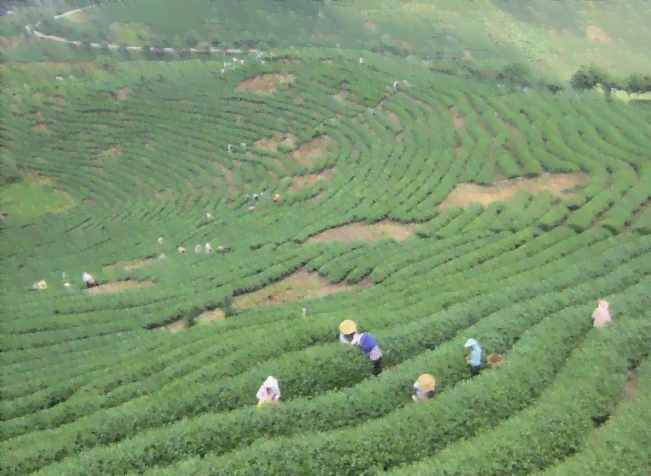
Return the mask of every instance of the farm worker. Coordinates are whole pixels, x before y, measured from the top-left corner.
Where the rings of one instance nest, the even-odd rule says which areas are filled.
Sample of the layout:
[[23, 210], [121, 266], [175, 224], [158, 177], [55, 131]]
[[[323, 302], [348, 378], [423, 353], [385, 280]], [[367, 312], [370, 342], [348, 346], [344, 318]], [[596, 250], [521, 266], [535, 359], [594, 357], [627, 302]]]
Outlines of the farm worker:
[[605, 300], [599, 300], [597, 304], [597, 308], [593, 311], [592, 316], [593, 323], [594, 327], [602, 327], [606, 325], [611, 321], [611, 317], [609, 311], [609, 303]]
[[198, 253], [202, 251], [202, 249], [201, 245], [197, 244], [198, 245], [195, 245], [194, 249], [195, 253]]
[[64, 286], [68, 288], [71, 286], [70, 283], [66, 282], [65, 284], [64, 282]]
[[185, 253], [186, 249], [180, 246], [177, 248], [177, 252], [180, 254], [181, 254]]
[[369, 333], [358, 333], [357, 331], [355, 322], [351, 320], [345, 320], [339, 325], [340, 334], [339, 338], [342, 343], [353, 345], [357, 345], [361, 348], [365, 355], [373, 364], [373, 374], [378, 375], [381, 371], [382, 352], [375, 339]]
[[211, 245], [209, 244], [211, 243], [206, 243], [205, 246], [205, 252], [207, 253], [211, 251], [212, 249]]
[[85, 271], [82, 275], [82, 280], [84, 284], [87, 288], [93, 287], [95, 284], [95, 280], [92, 275], [86, 272]]
[[429, 399], [433, 397], [435, 393], [436, 381], [431, 375], [427, 374], [422, 374], [417, 380], [414, 384], [413, 389], [413, 394], [412, 399], [417, 402], [427, 401]]
[[35, 290], [42, 290], [47, 288], [47, 284], [45, 280], [41, 280], [36, 282], [32, 285], [32, 289]]
[[477, 340], [471, 338], [465, 343], [464, 347], [470, 350], [470, 354], [467, 360], [470, 366], [470, 370], [471, 376], [476, 376], [479, 372], [481, 368], [481, 364], [482, 350]]
[[280, 200], [280, 196], [279, 194], [275, 194], [274, 199], [275, 202], [279, 202]]
[[157, 241], [158, 241], [159, 244], [162, 244], [164, 240], [163, 237], [159, 237]]
[[257, 406], [261, 406], [270, 403], [277, 402], [280, 400], [281, 395], [277, 380], [273, 376], [269, 376], [264, 382], [257, 392], [256, 396], [259, 401]]
[[257, 201], [259, 199], [259, 195], [256, 193], [254, 194], [253, 195], [253, 199]]

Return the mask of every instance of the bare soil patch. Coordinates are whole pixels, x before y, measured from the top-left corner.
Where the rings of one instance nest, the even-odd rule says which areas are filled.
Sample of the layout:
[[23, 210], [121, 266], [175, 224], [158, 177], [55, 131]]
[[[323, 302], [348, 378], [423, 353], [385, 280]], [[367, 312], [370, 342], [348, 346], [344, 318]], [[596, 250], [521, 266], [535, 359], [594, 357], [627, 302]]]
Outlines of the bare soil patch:
[[563, 191], [577, 185], [587, 183], [587, 176], [583, 174], [545, 174], [531, 179], [512, 179], [499, 181], [490, 186], [484, 186], [466, 183], [459, 184], [437, 208], [444, 211], [454, 206], [460, 206], [464, 208], [474, 203], [486, 205], [492, 202], [506, 200], [521, 192], [528, 192], [534, 195], [545, 190], [549, 191], [560, 197], [565, 197], [571, 194]]
[[150, 287], [155, 285], [155, 283], [149, 280], [145, 281], [128, 280], [119, 282], [103, 284], [89, 289], [85, 289], [84, 292], [91, 294], [102, 294], [119, 292], [131, 289], [145, 287]]
[[85, 11], [78, 11], [64, 16], [63, 19], [64, 19], [73, 23], [84, 23], [89, 21], [89, 18]]
[[326, 135], [321, 135], [313, 140], [312, 142], [304, 144], [289, 155], [289, 159], [295, 162], [303, 164], [311, 164], [316, 160], [326, 155], [328, 146], [336, 144], [336, 143], [333, 139]]
[[118, 100], [126, 100], [128, 96], [132, 91], [130, 88], [126, 87], [119, 89], [116, 90], [116, 96]]
[[161, 327], [160, 329], [173, 334], [186, 330], [188, 328], [187, 319], [183, 319], [176, 321]]
[[347, 94], [345, 90], [341, 90], [341, 91], [331, 96], [334, 99], [338, 101], [342, 102], [346, 101]]
[[117, 159], [122, 155], [123, 149], [121, 145], [116, 145], [118, 146], [113, 146], [106, 150], [107, 151], [102, 152], [100, 158], [102, 158], [113, 159], [113, 160]]
[[112, 265], [102, 268], [105, 270], [113, 270], [121, 267], [125, 270], [130, 270], [140, 268], [150, 264], [155, 259], [148, 259], [144, 258], [146, 259], [141, 259], [129, 261], [122, 261]]
[[403, 240], [411, 236], [416, 228], [416, 225], [406, 224], [400, 224], [386, 220], [370, 225], [356, 223], [328, 230], [312, 237], [307, 240], [307, 244], [339, 242], [350, 242], [360, 240], [364, 240], [373, 242], [388, 238], [398, 241]]
[[291, 74], [279, 75], [281, 74], [264, 74], [240, 83], [236, 89], [241, 92], [252, 92], [260, 94], [272, 94], [276, 89], [277, 85], [284, 84], [294, 81], [294, 76]]
[[387, 116], [392, 123], [399, 126], [401, 125], [401, 121], [399, 117], [399, 116], [392, 112], [387, 110], [382, 110], [381, 112]]
[[612, 39], [600, 28], [591, 24], [590, 26], [586, 27], [586, 35], [589, 40], [594, 42], [603, 43], [612, 43]]
[[293, 134], [284, 135], [280, 132], [276, 132], [271, 138], [264, 138], [258, 141], [253, 144], [254, 148], [259, 149], [264, 149], [272, 151], [277, 151], [279, 145], [281, 144], [291, 149], [295, 148], [295, 143], [297, 139]]
[[465, 119], [463, 119], [459, 114], [459, 110], [455, 107], [451, 107], [448, 111], [450, 115], [452, 118], [452, 122], [455, 128], [463, 128], [465, 125]]
[[637, 369], [630, 372], [627, 378], [627, 382], [622, 390], [618, 403], [624, 402], [634, 398], [637, 392], [638, 384], [638, 375]]
[[35, 131], [47, 133], [51, 132], [49, 130], [49, 129], [46, 124], [39, 124], [33, 128]]
[[310, 273], [305, 270], [300, 270], [290, 276], [261, 290], [235, 298], [235, 304], [236, 308], [244, 309], [252, 306], [271, 305], [287, 302], [294, 302], [304, 300], [320, 298], [330, 294], [357, 289], [358, 290], [365, 289], [373, 285], [369, 280], [363, 280], [359, 283], [355, 285], [337, 284], [332, 284], [315, 273]]
[[318, 174], [312, 174], [298, 177], [294, 177], [291, 185], [288, 190], [290, 192], [295, 192], [301, 189], [306, 187], [310, 187], [314, 185], [318, 182], [322, 180], [328, 180], [334, 176], [336, 172], [336, 169], [327, 169], [322, 172]]
[[221, 170], [224, 175], [224, 179], [227, 185], [231, 186], [234, 182], [234, 173], [221, 164], [218, 164], [218, 166]]
[[221, 321], [225, 319], [225, 314], [223, 310], [219, 309], [217, 309], [210, 311], [206, 311], [198, 316], [196, 319], [197, 324], [208, 324], [215, 321]]

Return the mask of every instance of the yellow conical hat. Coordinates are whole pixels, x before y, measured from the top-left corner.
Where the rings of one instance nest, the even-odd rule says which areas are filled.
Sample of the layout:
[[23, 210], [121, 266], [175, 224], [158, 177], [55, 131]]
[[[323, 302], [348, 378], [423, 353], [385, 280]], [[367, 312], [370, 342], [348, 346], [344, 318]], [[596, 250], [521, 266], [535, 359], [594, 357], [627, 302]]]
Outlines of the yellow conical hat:
[[356, 325], [354, 321], [350, 320], [344, 320], [339, 326], [340, 332], [345, 335], [351, 334], [355, 332], [356, 330]]
[[436, 380], [432, 376], [428, 374], [422, 374], [417, 380], [418, 385], [422, 391], [427, 392], [434, 390], [436, 384]]

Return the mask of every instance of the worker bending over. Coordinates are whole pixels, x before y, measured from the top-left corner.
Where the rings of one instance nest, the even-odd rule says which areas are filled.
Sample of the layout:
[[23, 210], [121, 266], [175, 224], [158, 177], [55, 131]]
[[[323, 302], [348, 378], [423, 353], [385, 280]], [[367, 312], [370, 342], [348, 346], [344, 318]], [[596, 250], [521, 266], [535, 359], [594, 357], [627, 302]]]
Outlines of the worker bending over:
[[91, 288], [97, 285], [96, 281], [93, 276], [86, 272], [85, 271], [82, 275], [82, 280], [86, 288]]
[[375, 339], [369, 333], [357, 333], [356, 324], [351, 320], [345, 320], [339, 325], [340, 333], [339, 339], [342, 343], [353, 345], [357, 345], [361, 348], [365, 355], [373, 364], [373, 374], [378, 375], [381, 371], [382, 352]]
[[471, 338], [465, 343], [464, 347], [470, 350], [470, 354], [468, 357], [467, 361], [470, 367], [471, 376], [476, 376], [481, 369], [482, 350], [477, 340]]
[[257, 392], [256, 396], [259, 401], [257, 406], [267, 405], [265, 404], [274, 403], [280, 401], [281, 394], [279, 387], [278, 382], [273, 376], [269, 376], [262, 385]]
[[591, 317], [592, 317], [594, 327], [602, 327], [606, 325], [611, 321], [611, 317], [609, 311], [609, 303], [605, 300], [599, 300], [597, 303], [597, 308], [593, 312]]
[[413, 388], [413, 392], [412, 399], [417, 402], [423, 402], [428, 400], [433, 397], [435, 393], [436, 381], [431, 375], [427, 374], [422, 374], [417, 380], [414, 384]]

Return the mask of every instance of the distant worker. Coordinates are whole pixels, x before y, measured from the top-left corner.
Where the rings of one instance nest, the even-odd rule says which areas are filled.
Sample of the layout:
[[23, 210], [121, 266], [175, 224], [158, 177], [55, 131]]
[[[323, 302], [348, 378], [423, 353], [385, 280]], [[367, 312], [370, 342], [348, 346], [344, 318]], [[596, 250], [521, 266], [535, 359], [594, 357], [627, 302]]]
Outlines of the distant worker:
[[361, 348], [365, 355], [373, 364], [373, 374], [378, 376], [381, 371], [382, 352], [375, 339], [369, 333], [358, 333], [355, 322], [351, 320], [345, 320], [339, 325], [340, 333], [339, 338], [341, 342], [351, 345], [357, 345]]
[[471, 338], [465, 343], [464, 347], [470, 350], [470, 354], [467, 359], [470, 369], [471, 376], [477, 376], [481, 368], [481, 364], [482, 350], [477, 340]]
[[269, 376], [262, 385], [259, 389], [256, 395], [258, 402], [258, 406], [279, 402], [281, 395], [279, 387], [278, 382], [273, 376]]
[[64, 287], [68, 287], [67, 288], [71, 287], [70, 283], [69, 282], [65, 282], [67, 283], [64, 283]]
[[210, 252], [212, 249], [211, 245], [209, 244], [211, 243], [206, 243], [204, 248], [206, 253]]
[[97, 285], [95, 278], [93, 276], [86, 272], [85, 271], [82, 275], [82, 280], [86, 288], [91, 288]]
[[47, 284], [45, 280], [39, 280], [32, 285], [31, 289], [34, 290], [43, 290], [47, 288]]
[[280, 200], [280, 196], [279, 194], [275, 194], [274, 198], [274, 202], [279, 202]]
[[164, 240], [163, 237], [159, 237], [157, 241], [158, 241], [159, 244], [162, 244]]
[[253, 199], [257, 201], [259, 199], [259, 195], [256, 193], [254, 194], [253, 195]]
[[606, 325], [611, 321], [611, 317], [609, 311], [609, 303], [605, 300], [602, 299], [597, 302], [597, 308], [593, 312], [591, 317], [592, 317], [594, 327], [602, 327]]
[[186, 252], [185, 248], [184, 248], [180, 246], [177, 248], [177, 252], [180, 254], [182, 254]]
[[428, 400], [433, 397], [435, 393], [436, 381], [431, 375], [427, 374], [422, 374], [413, 385], [413, 392], [412, 399], [417, 402], [423, 402]]
[[202, 250], [202, 246], [200, 244], [196, 244], [198, 245], [195, 245], [194, 249], [195, 253], [200, 253]]

